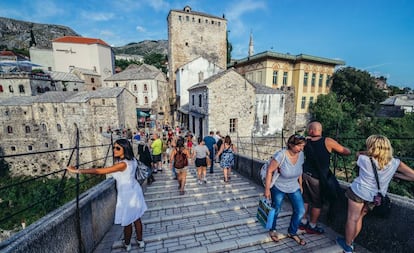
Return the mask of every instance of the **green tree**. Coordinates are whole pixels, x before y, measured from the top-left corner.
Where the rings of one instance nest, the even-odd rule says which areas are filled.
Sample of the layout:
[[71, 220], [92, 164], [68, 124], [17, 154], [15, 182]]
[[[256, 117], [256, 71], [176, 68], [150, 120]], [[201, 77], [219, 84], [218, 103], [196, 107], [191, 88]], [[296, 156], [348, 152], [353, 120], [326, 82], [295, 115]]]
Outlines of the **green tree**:
[[331, 91], [336, 93], [339, 102], [342, 103], [347, 102], [352, 104], [354, 108], [353, 113], [363, 115], [374, 115], [375, 111], [379, 104], [381, 102], [386, 99], [386, 94], [375, 86], [375, 78], [371, 76], [368, 72], [356, 69], [352, 67], [348, 67], [337, 70], [332, 78], [332, 84]]
[[[4, 177], [8, 176], [9, 170], [9, 164], [2, 158], [0, 158], [0, 177], [4, 178]], [[0, 147], [0, 157], [4, 156], [4, 152], [2, 147]]]
[[153, 52], [154, 53], [150, 53], [144, 56], [144, 63], [155, 66], [156, 67], [159, 69], [161, 69], [162, 72], [167, 73], [166, 62], [166, 56], [162, 54]]
[[337, 101], [337, 97], [335, 93], [330, 93], [326, 95], [319, 95], [316, 102], [311, 105], [310, 106], [309, 110], [312, 116], [312, 120], [316, 120], [322, 123], [324, 131], [324, 135], [335, 135], [338, 124], [341, 124], [346, 117], [346, 115], [343, 110], [341, 104]]
[[135, 64], [140, 65], [143, 63], [133, 60], [117, 59], [115, 61], [115, 66], [121, 68], [123, 70], [124, 70], [131, 64]]

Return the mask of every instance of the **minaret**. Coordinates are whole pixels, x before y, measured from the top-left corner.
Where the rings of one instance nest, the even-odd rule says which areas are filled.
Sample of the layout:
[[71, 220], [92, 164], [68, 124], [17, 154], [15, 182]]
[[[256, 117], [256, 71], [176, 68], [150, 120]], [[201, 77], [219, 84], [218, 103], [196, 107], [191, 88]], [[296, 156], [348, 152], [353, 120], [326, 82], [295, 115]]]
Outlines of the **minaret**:
[[250, 34], [249, 49], [248, 55], [249, 57], [253, 55], [254, 53], [253, 37], [252, 32]]

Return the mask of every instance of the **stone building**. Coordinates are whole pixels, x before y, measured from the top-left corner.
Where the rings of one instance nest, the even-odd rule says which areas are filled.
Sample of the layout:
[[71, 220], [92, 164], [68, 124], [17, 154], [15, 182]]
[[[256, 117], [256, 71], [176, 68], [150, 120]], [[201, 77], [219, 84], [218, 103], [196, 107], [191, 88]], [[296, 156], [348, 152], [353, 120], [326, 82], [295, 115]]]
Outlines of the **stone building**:
[[62, 152], [47, 153], [6, 159], [11, 166], [11, 175], [37, 175], [65, 168], [70, 152], [64, 150], [75, 146], [75, 131], [77, 126], [80, 136], [80, 146], [98, 146], [81, 152], [82, 160], [94, 160], [104, 157], [107, 151], [107, 147], [101, 147], [102, 144], [109, 144], [110, 140], [105, 135], [108, 128], [115, 129], [136, 128], [137, 119], [134, 104], [130, 102], [135, 100], [134, 95], [126, 89], [117, 87], [114, 88], [104, 88], [94, 91], [81, 91], [77, 92], [69, 91], [63, 92], [51, 91], [38, 96], [14, 97], [0, 100], [0, 132], [1, 146], [5, 155], [10, 155], [26, 153], [62, 149]]
[[[199, 12], [193, 11], [190, 6], [185, 6], [183, 10], [171, 10], [167, 16], [168, 28], [168, 46], [169, 82], [170, 86], [175, 88], [176, 80], [175, 74], [179, 67], [201, 56], [222, 69], [226, 69], [227, 63], [227, 43], [226, 39], [227, 33], [227, 20], [223, 18]], [[176, 92], [174, 89], [173, 94], [173, 99], [171, 102], [173, 108], [178, 108], [175, 99]]]
[[33, 96], [41, 94], [48, 91], [55, 91], [56, 88], [52, 79], [50, 75], [41, 73], [19, 72], [9, 72], [5, 73], [0, 73], [0, 98], [4, 98], [28, 96]]
[[81, 91], [86, 90], [85, 82], [76, 75], [72, 73], [59, 72], [55, 71], [44, 71], [49, 75], [50, 75], [55, 87], [57, 91]]
[[177, 121], [180, 122], [180, 125], [186, 128], [190, 127], [188, 126], [188, 111], [189, 95], [188, 88], [196, 84], [201, 82], [205, 79], [224, 70], [215, 64], [200, 56], [193, 60], [179, 67], [176, 72], [176, 80], [177, 102], [178, 109], [177, 116]]
[[114, 53], [110, 45], [100, 39], [74, 36], [65, 36], [53, 40], [52, 42], [54, 63], [53, 71], [68, 72], [74, 68], [88, 69], [95, 72], [104, 79], [113, 75], [115, 60]]
[[295, 92], [295, 107], [296, 121], [292, 128], [297, 129], [301, 129], [305, 126], [309, 116], [308, 111], [310, 104], [316, 102], [317, 96], [321, 94], [325, 94], [329, 93], [330, 89], [331, 78], [337, 66], [346, 64], [343, 61], [302, 54], [298, 55], [283, 54], [281, 53], [266, 51], [233, 62], [230, 66], [235, 68], [241, 75], [254, 82], [260, 83], [269, 87], [285, 89], [287, 87], [292, 87]]
[[255, 106], [256, 99], [255, 90], [255, 86], [244, 78], [233, 69], [228, 69], [210, 77], [188, 89], [190, 94], [189, 111], [189, 130], [199, 136], [207, 136], [209, 131], [219, 131], [223, 135], [230, 135], [233, 139], [237, 136], [251, 136], [255, 120], [256, 107]]
[[123, 71], [105, 79], [104, 82], [105, 87], [122, 87], [128, 89], [135, 96], [134, 103], [137, 115], [152, 115], [152, 118], [161, 124], [170, 122], [170, 110], [168, 96], [168, 83], [164, 73], [152, 65], [142, 64], [140, 66], [133, 64]]
[[85, 89], [88, 90], [94, 90], [98, 89], [103, 86], [101, 75], [94, 70], [76, 67], [71, 67], [69, 73], [76, 75], [78, 78], [84, 81]]

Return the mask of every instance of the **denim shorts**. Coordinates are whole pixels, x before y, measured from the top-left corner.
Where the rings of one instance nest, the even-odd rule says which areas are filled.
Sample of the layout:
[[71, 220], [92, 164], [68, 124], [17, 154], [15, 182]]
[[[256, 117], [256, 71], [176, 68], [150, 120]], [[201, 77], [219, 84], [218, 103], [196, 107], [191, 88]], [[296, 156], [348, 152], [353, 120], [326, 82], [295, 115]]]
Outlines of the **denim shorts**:
[[357, 203], [364, 203], [366, 207], [367, 205], [368, 210], [372, 211], [374, 207], [375, 207], [374, 202], [367, 201], [361, 198], [353, 192], [351, 188], [350, 187], [346, 190], [345, 195], [348, 199], [353, 201]]

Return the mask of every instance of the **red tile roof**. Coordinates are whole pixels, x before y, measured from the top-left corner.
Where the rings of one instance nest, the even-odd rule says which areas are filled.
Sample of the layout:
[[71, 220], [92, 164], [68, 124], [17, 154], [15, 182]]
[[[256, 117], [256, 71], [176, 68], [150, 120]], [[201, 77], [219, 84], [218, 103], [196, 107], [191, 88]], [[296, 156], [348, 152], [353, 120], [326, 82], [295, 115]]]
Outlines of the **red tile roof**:
[[110, 47], [107, 43], [100, 39], [93, 38], [89, 38], [76, 36], [65, 36], [56, 39], [52, 41], [54, 42], [71, 43], [86, 44], [99, 44]]

